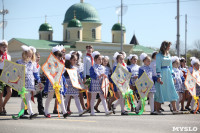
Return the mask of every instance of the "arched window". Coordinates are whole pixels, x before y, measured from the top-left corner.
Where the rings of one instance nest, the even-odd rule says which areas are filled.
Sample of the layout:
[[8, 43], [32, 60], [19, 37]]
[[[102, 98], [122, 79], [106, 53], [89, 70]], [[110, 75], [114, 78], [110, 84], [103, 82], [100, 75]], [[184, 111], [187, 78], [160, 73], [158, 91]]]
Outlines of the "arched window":
[[50, 35], [49, 33], [48, 38], [48, 40], [51, 40]]
[[96, 39], [96, 30], [94, 29], [92, 29], [92, 38], [95, 39]]
[[39, 38], [41, 41], [41, 34], [39, 34]]
[[112, 36], [112, 42], [114, 42], [114, 33]]
[[77, 34], [78, 39], [80, 39], [80, 31], [78, 31]]
[[70, 31], [66, 30], [66, 40], [69, 40], [70, 38]]

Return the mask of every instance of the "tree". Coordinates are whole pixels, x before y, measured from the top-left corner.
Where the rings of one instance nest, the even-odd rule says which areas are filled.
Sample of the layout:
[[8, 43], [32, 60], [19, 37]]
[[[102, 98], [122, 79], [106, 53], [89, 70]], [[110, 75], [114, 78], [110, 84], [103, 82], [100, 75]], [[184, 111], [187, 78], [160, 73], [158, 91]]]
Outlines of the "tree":
[[194, 56], [195, 57], [199, 59], [200, 59], [200, 51], [196, 49], [192, 49], [194, 50], [188, 50], [187, 54], [190, 54], [192, 58]]
[[[180, 41], [180, 46], [179, 47], [180, 53], [181, 55], [185, 54], [185, 44], [182, 42], [184, 41]], [[176, 42], [172, 44], [172, 49], [175, 53], [177, 56], [177, 46]]]
[[195, 44], [195, 49], [196, 47], [199, 52], [200, 50], [200, 40], [196, 40], [198, 41], [195, 41], [194, 46]]

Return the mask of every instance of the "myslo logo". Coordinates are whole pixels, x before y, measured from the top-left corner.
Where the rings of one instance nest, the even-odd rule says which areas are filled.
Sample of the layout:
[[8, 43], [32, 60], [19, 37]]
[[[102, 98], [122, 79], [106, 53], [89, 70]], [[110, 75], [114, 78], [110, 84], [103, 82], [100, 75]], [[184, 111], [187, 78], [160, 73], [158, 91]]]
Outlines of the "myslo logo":
[[198, 131], [198, 128], [197, 127], [173, 127], [172, 131], [185, 131], [183, 132], [194, 131], [194, 132]]

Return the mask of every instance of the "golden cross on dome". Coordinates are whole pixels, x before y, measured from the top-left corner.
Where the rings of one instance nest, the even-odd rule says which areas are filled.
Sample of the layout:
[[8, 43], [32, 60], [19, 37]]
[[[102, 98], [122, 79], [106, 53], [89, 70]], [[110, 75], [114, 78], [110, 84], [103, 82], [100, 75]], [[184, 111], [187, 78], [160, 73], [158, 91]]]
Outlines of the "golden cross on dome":
[[74, 19], [76, 19], [76, 10], [74, 10]]
[[47, 15], [45, 15], [45, 23], [47, 23]]

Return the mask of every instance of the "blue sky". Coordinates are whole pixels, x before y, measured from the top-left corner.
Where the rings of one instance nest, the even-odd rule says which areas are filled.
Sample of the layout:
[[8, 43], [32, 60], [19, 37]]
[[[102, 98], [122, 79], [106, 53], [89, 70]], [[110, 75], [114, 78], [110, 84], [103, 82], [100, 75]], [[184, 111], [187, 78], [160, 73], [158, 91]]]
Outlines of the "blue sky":
[[[162, 41], [165, 40], [171, 41], [172, 43], [176, 43], [176, 36], [177, 32], [176, 27], [176, 0], [123, 0], [124, 4], [128, 5], [128, 10], [124, 17], [123, 22], [127, 30], [126, 35], [126, 42], [129, 43], [134, 33], [135, 33], [138, 40], [141, 45], [159, 48]], [[45, 15], [47, 15], [47, 22], [51, 24], [54, 30], [53, 37], [54, 40], [63, 40], [63, 30], [62, 23], [64, 19], [64, 15], [69, 7], [74, 4], [80, 2], [80, 0], [24, 0], [4, 0], [5, 5], [5, 9], [9, 9], [9, 14], [6, 15], [5, 18], [8, 22], [7, 26], [5, 30], [5, 39], [9, 40], [12, 38], [22, 38], [37, 39], [39, 38], [38, 31], [40, 25], [45, 22]], [[200, 0], [180, 0], [180, 39], [184, 46], [185, 38], [185, 14], [189, 15], [188, 16], [188, 41], [189, 49], [193, 47], [195, 41], [200, 40]], [[116, 7], [120, 4], [121, 0], [84, 0], [84, 2], [89, 3], [94, 6], [97, 10], [99, 14], [102, 24], [102, 41], [111, 42], [111, 29], [114, 24], [118, 22], [118, 18], [115, 12]], [[2, 28], [0, 28], [0, 39], [2, 35]], [[0, 9], [2, 9], [2, 1], [0, 1]], [[3, 21], [1, 16], [0, 21]]]

